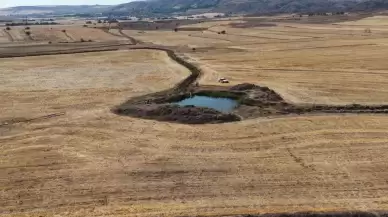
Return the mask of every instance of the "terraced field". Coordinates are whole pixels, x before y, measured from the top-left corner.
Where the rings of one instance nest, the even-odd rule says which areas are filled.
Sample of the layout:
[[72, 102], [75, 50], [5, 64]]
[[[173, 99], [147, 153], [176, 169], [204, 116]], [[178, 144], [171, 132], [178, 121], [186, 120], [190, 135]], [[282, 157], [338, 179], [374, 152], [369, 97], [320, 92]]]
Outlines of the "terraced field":
[[[383, 211], [388, 209], [387, 165], [385, 158], [387, 151], [388, 116], [367, 114], [329, 115], [294, 115], [259, 118], [217, 125], [186, 125], [153, 121], [114, 115], [110, 109], [130, 98], [170, 88], [187, 76], [189, 71], [169, 58], [163, 51], [140, 50], [124, 50], [111, 52], [2, 59], [0, 77], [0, 145], [0, 216], [210, 216], [289, 212], [370, 211]], [[199, 81], [199, 85], [226, 85], [217, 83], [219, 77], [227, 77], [232, 85], [246, 82], [267, 86], [277, 91], [287, 101], [298, 104], [351, 104], [387, 104], [387, 33], [384, 26], [372, 26], [372, 33], [365, 33], [364, 28], [346, 24], [304, 24], [292, 22], [277, 22], [275, 26], [238, 28], [232, 22], [245, 23], [240, 20], [214, 22], [207, 31], [150, 31], [124, 30], [125, 33], [147, 43], [175, 46], [182, 56], [202, 69], [203, 75]], [[217, 34], [225, 29], [226, 34]]]

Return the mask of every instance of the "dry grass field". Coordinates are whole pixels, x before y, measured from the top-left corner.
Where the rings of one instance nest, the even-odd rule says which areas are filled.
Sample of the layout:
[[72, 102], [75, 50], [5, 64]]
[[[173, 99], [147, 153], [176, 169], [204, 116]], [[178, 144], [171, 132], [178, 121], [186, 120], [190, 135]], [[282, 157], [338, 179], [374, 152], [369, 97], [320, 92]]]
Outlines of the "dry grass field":
[[[189, 46], [199, 48], [198, 51], [187, 54], [206, 71], [203, 81], [204, 84], [216, 84], [219, 77], [226, 77], [234, 84], [250, 81], [273, 88], [291, 102], [299, 103], [348, 104], [352, 103], [375, 104], [382, 104], [388, 101], [387, 93], [388, 89], [386, 83], [388, 78], [387, 68], [388, 29], [384, 26], [371, 27], [372, 33], [364, 33], [365, 27], [354, 27], [349, 25], [281, 23], [271, 27], [237, 28], [231, 26], [230, 23], [241, 23], [241, 21], [220, 21], [220, 25], [212, 24], [209, 30], [202, 32], [151, 32], [134, 34], [136, 38], [148, 42], [163, 44], [172, 44], [176, 46]], [[227, 34], [216, 34], [224, 29]]]
[[[114, 35], [107, 33], [102, 30], [98, 28], [88, 27], [82, 27], [82, 25], [77, 26], [75, 25], [54, 25], [50, 26], [30, 26], [30, 29], [26, 30], [24, 26], [11, 27], [11, 30], [5, 30], [0, 31], [0, 44], [15, 42], [49, 42], [49, 41], [54, 43], [59, 42], [78, 42], [82, 39], [87, 40], [91, 40], [97, 42], [119, 41], [123, 41], [128, 40], [124, 37], [114, 36]], [[26, 31], [31, 32], [31, 37], [26, 35]]]
[[6, 30], [0, 30], [0, 44], [5, 43], [9, 43], [10, 41], [10, 37]]
[[[2, 59], [0, 77], [0, 215], [8, 217], [35, 216], [206, 216], [310, 211], [365, 211], [388, 210], [388, 170], [386, 160], [388, 136], [388, 115], [328, 115], [271, 117], [217, 125], [186, 125], [153, 121], [114, 115], [109, 109], [131, 97], [154, 92], [171, 87], [189, 74], [188, 70], [169, 59], [162, 51], [139, 50]], [[275, 26], [237, 28], [229, 24], [239, 20], [217, 22], [205, 31], [147, 31], [140, 33], [134, 30], [124, 30], [126, 34], [146, 42], [167, 45], [196, 47], [197, 50], [182, 54], [201, 67], [204, 73], [199, 84], [217, 84], [217, 78], [226, 77], [231, 81], [231, 85], [247, 82], [268, 86], [281, 94], [287, 101], [298, 103], [346, 104], [350, 103], [371, 104], [388, 104], [388, 48], [388, 32], [383, 25], [370, 27], [373, 33], [365, 33], [364, 28], [346, 24], [319, 24], [279, 23]], [[216, 32], [226, 30], [226, 35]]]
[[118, 37], [111, 34], [105, 32], [100, 29], [89, 28], [81, 27], [77, 28], [75, 27], [71, 27], [66, 29], [68, 34], [73, 40], [78, 41], [82, 38], [86, 40], [101, 41], [112, 41], [123, 40], [127, 40], [126, 38], [122, 37]]

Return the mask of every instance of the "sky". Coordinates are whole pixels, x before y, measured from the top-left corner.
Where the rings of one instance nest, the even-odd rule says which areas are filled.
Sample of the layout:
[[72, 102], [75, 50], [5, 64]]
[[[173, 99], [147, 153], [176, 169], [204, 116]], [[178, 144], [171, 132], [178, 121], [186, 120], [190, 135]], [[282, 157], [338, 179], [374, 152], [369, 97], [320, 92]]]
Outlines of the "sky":
[[0, 0], [0, 8], [10, 7], [15, 6], [21, 6], [42, 5], [81, 5], [85, 4], [90, 5], [98, 4], [105, 5], [111, 5], [130, 2], [132, 0]]

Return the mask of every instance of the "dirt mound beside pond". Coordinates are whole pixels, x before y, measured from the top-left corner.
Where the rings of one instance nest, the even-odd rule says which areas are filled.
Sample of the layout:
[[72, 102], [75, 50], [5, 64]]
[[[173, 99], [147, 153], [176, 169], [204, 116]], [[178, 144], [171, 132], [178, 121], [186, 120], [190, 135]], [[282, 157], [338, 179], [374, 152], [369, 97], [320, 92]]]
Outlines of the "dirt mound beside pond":
[[242, 83], [244, 84], [239, 84], [232, 87], [229, 90], [233, 92], [243, 92], [248, 96], [244, 98], [247, 101], [258, 101], [261, 103], [275, 103], [284, 102], [284, 99], [278, 94], [274, 91], [270, 89], [267, 87], [262, 87], [254, 84], [246, 83]]
[[113, 111], [117, 114], [156, 120], [161, 121], [165, 121], [182, 123], [187, 124], [196, 124], [217, 123], [232, 122], [242, 120], [237, 115], [233, 114], [228, 114], [222, 113], [216, 110], [209, 108], [198, 107], [190, 106], [181, 107], [177, 105], [165, 104], [147, 104], [143, 105], [135, 105], [124, 108], [119, 108]]

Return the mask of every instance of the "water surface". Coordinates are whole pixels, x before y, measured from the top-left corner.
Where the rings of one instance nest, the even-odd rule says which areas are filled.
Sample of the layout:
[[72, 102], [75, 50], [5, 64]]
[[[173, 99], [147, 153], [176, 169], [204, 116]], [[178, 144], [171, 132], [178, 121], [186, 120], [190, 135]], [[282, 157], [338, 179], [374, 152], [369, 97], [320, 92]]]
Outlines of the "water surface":
[[176, 103], [181, 106], [185, 106], [190, 105], [198, 107], [204, 107], [211, 108], [217, 110], [221, 112], [228, 113], [235, 109], [238, 105], [237, 101], [229, 98], [219, 98], [204, 96], [193, 96], [195, 97], [187, 98], [179, 102]]

